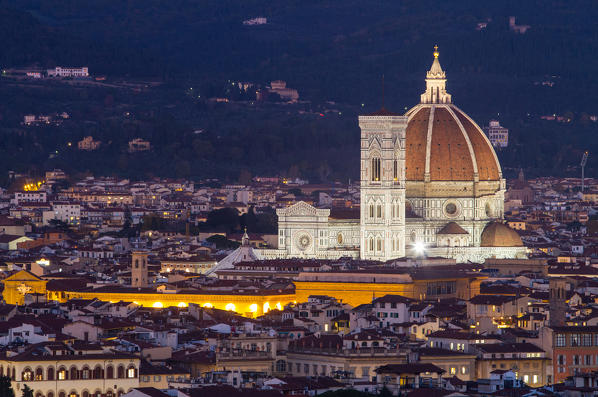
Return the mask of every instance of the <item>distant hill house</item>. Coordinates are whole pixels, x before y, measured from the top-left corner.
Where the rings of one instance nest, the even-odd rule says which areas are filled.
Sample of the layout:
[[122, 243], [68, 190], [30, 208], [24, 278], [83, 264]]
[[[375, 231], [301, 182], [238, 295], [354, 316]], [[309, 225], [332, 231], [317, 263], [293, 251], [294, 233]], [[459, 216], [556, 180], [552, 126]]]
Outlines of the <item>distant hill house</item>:
[[140, 138], [136, 138], [128, 142], [128, 150], [130, 153], [150, 150], [151, 146], [150, 142], [142, 139]]
[[48, 69], [47, 72], [48, 77], [89, 77], [88, 67], [71, 68], [65, 67], [57, 66], [52, 69]]
[[78, 144], [78, 149], [81, 150], [91, 151], [96, 150], [101, 146], [101, 141], [98, 141], [94, 140], [92, 136], [88, 136], [79, 141]]
[[269, 90], [267, 91], [278, 94], [281, 98], [288, 101], [295, 102], [299, 99], [299, 95], [296, 89], [288, 88], [286, 86], [286, 82], [281, 80], [271, 81]]

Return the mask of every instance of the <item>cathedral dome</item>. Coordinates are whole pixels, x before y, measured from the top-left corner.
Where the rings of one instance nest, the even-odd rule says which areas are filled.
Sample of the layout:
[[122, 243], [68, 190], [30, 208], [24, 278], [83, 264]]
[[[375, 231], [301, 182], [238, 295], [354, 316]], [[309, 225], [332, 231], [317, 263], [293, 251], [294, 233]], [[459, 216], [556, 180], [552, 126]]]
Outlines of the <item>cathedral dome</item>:
[[489, 141], [478, 125], [461, 110], [451, 103], [451, 95], [446, 92], [446, 76], [438, 61], [438, 52], [434, 51], [434, 63], [426, 75], [426, 92], [421, 95], [421, 102], [407, 112], [408, 122], [406, 133], [406, 180], [411, 182], [458, 181], [500, 181], [502, 177], [501, 169], [496, 155]]
[[481, 235], [481, 242], [480, 246], [485, 247], [522, 247], [523, 245], [522, 241], [518, 233], [506, 225], [498, 222], [490, 222], [485, 228]]

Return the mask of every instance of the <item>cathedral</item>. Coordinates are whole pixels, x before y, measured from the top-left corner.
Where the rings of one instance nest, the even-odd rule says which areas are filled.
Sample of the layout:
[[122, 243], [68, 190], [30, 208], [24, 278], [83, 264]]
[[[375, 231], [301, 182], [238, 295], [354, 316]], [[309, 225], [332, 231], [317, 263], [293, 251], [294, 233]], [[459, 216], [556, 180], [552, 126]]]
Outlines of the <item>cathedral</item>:
[[527, 251], [518, 234], [503, 223], [505, 183], [497, 156], [490, 142], [477, 124], [464, 112], [452, 103], [451, 95], [446, 91], [446, 75], [439, 62], [439, 54], [436, 47], [432, 66], [425, 76], [426, 88], [418, 104], [401, 116], [383, 108], [376, 112], [359, 116], [360, 138], [360, 219], [350, 219], [332, 214], [330, 209], [316, 208], [304, 202], [299, 202], [287, 208], [277, 210], [279, 222], [278, 249], [259, 249], [259, 256], [265, 258], [307, 258], [330, 259], [345, 257], [384, 261], [407, 257], [437, 257], [452, 258], [460, 262], [482, 262], [487, 258], [526, 258]]

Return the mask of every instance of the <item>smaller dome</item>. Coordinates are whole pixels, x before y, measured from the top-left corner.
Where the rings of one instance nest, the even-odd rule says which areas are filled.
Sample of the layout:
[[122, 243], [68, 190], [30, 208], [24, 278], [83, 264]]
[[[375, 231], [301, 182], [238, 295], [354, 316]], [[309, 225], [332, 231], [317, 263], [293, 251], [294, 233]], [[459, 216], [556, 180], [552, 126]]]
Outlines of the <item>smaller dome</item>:
[[481, 236], [481, 247], [522, 247], [523, 243], [518, 233], [506, 225], [498, 222], [490, 222], [485, 228]]

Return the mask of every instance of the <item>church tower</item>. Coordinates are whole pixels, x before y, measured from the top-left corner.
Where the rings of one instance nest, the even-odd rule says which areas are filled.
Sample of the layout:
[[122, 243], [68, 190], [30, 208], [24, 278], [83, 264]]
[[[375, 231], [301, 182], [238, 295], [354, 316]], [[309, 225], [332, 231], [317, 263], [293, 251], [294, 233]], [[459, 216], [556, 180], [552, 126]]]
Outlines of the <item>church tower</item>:
[[133, 287], [144, 288], [148, 287], [148, 253], [146, 252], [136, 251], [132, 253], [131, 280], [131, 286]]
[[388, 111], [383, 107], [379, 111], [359, 117], [359, 124], [361, 131], [361, 162], [360, 185], [361, 190], [360, 229], [361, 242], [360, 247], [360, 257], [364, 259], [381, 260], [383, 261], [405, 256], [405, 134], [408, 118]]

